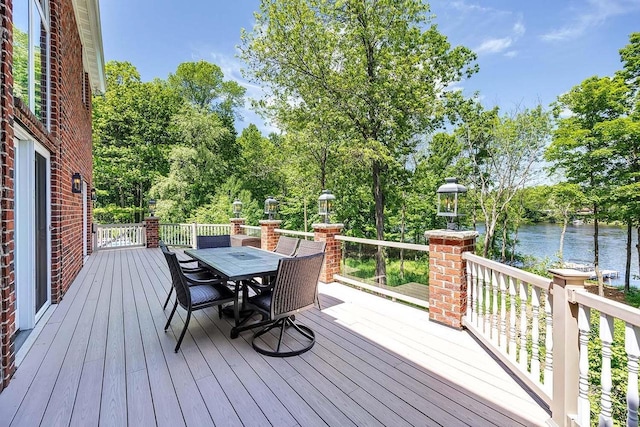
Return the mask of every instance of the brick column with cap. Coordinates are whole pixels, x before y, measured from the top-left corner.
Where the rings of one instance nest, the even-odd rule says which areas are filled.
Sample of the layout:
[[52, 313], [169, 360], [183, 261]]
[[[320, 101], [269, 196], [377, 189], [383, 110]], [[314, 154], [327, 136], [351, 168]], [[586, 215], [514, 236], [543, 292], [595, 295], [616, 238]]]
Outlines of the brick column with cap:
[[312, 225], [314, 232], [314, 240], [317, 241], [326, 242], [325, 257], [319, 280], [324, 283], [330, 283], [334, 281], [334, 275], [339, 274], [341, 261], [342, 247], [341, 242], [335, 239], [335, 236], [340, 235], [343, 228], [344, 228], [344, 224], [334, 224], [318, 223]]
[[232, 218], [230, 219], [231, 225], [231, 230], [230, 235], [244, 234], [244, 230], [240, 226], [245, 225], [246, 219], [244, 218]]
[[155, 248], [159, 247], [159, 217], [149, 217], [145, 219], [146, 243], [146, 248]]
[[261, 227], [261, 248], [268, 251], [272, 251], [276, 248], [280, 235], [274, 231], [277, 228], [279, 228], [282, 222], [281, 220], [260, 220], [259, 223]]
[[425, 236], [429, 241], [429, 319], [457, 329], [462, 329], [462, 320], [467, 308], [467, 292], [466, 261], [461, 257], [464, 252], [474, 252], [477, 235], [477, 231], [465, 231], [434, 230], [425, 232]]

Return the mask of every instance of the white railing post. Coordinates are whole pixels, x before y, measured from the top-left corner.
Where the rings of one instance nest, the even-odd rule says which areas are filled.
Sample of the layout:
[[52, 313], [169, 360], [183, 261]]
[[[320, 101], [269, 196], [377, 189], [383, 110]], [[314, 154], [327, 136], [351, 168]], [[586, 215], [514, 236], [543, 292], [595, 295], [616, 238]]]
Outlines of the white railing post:
[[569, 426], [578, 414], [579, 376], [579, 355], [578, 346], [579, 340], [578, 317], [578, 305], [572, 303], [571, 293], [578, 289], [584, 288], [584, 281], [590, 274], [568, 269], [555, 269], [549, 271], [553, 276], [553, 339], [554, 343], [553, 350], [553, 398], [551, 404], [552, 420], [559, 426]]
[[627, 426], [638, 426], [638, 408], [639, 404], [638, 387], [638, 360], [640, 356], [640, 349], [638, 331], [631, 323], [625, 323], [625, 348], [628, 359], [628, 370], [627, 397], [627, 405], [628, 409], [627, 416]]
[[190, 246], [195, 249], [196, 247], [197, 249], [197, 225], [196, 223], [192, 223], [191, 226], [191, 244]]
[[600, 337], [602, 345], [601, 387], [602, 385], [601, 400], [601, 412], [599, 416], [599, 426], [608, 427], [613, 427], [611, 394], [612, 382], [612, 377], [611, 364], [613, 337], [613, 317], [600, 312]]

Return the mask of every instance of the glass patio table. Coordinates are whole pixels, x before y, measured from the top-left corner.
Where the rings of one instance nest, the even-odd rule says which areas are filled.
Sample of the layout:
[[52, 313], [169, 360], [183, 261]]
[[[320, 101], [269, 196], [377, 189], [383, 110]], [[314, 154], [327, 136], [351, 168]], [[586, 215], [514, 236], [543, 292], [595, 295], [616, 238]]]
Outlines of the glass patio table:
[[258, 277], [263, 278], [275, 275], [278, 268], [279, 260], [286, 256], [248, 246], [226, 247], [200, 249], [193, 249], [185, 250], [184, 253], [194, 259], [199, 261], [225, 280], [234, 282], [235, 286], [233, 308], [235, 325], [231, 330], [230, 338], [236, 338], [241, 331], [251, 329], [251, 325], [241, 326], [251, 317], [250, 315], [241, 320], [240, 315], [241, 310], [239, 295], [242, 290], [244, 303], [249, 295], [246, 282]]

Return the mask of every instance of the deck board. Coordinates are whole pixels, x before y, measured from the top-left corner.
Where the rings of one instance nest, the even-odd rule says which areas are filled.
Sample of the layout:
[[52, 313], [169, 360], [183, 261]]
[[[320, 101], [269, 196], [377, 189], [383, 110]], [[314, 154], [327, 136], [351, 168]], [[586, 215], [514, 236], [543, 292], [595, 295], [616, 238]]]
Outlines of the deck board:
[[[550, 415], [468, 334], [430, 323], [426, 312], [336, 284], [320, 284], [320, 294], [323, 310], [312, 309], [296, 317], [316, 332], [316, 346], [301, 356], [285, 359], [264, 357], [253, 350], [251, 332], [244, 332], [238, 339], [230, 340], [231, 319], [219, 319], [215, 307], [194, 313], [180, 351], [174, 354], [175, 339], [182, 329], [187, 314], [179, 308], [168, 331], [163, 328], [171, 309], [161, 309], [169, 287], [169, 272], [159, 249], [121, 249], [96, 252], [90, 258], [26, 355], [8, 388], [0, 394], [0, 416], [4, 425], [132, 425], [318, 426], [501, 425], [543, 425]], [[276, 339], [274, 331], [263, 338], [269, 343]]]

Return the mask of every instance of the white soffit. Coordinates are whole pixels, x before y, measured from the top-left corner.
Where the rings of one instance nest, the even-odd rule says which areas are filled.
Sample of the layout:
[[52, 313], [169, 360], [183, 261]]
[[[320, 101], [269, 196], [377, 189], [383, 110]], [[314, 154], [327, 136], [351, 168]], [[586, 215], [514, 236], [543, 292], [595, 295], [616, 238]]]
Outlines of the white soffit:
[[73, 6], [80, 36], [83, 47], [83, 60], [84, 68], [88, 73], [92, 91], [102, 93], [104, 92], [106, 87], [105, 80], [104, 56], [102, 39], [100, 13], [99, 6], [99, 0], [73, 0]]

